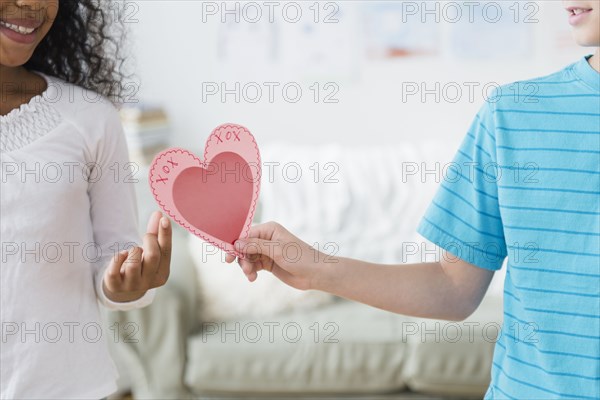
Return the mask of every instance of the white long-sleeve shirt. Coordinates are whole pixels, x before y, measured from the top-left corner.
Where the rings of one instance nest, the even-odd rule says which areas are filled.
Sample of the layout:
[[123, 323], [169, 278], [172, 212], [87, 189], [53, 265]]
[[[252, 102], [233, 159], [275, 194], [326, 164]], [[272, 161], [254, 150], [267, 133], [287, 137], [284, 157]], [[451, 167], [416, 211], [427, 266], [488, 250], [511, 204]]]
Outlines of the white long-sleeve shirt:
[[95, 93], [42, 74], [49, 85], [44, 93], [0, 118], [1, 208], [1, 265], [0, 316], [2, 331], [0, 359], [0, 398], [102, 399], [116, 390], [117, 371], [108, 351], [107, 340], [119, 340], [117, 334], [123, 327], [106, 330], [101, 326], [98, 301], [111, 309], [124, 310], [146, 306], [152, 302], [154, 289], [135, 302], [116, 303], [109, 300], [102, 289], [103, 273], [114, 253], [133, 244], [141, 246], [133, 179], [144, 179], [131, 174], [126, 143], [117, 112], [110, 102]]

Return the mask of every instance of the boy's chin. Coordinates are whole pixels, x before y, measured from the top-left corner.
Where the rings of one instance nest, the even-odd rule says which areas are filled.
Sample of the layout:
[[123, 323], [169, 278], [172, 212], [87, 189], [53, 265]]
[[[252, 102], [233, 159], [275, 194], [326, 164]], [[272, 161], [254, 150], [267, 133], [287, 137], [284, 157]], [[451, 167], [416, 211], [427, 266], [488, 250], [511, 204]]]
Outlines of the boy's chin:
[[576, 33], [574, 33], [574, 38], [577, 45], [584, 47], [600, 47], [600, 39], [597, 37], [592, 37], [592, 35], [579, 35]]
[[578, 45], [581, 47], [590, 48], [598, 48], [600, 47], [600, 43], [598, 42], [585, 42], [579, 43], [578, 41]]

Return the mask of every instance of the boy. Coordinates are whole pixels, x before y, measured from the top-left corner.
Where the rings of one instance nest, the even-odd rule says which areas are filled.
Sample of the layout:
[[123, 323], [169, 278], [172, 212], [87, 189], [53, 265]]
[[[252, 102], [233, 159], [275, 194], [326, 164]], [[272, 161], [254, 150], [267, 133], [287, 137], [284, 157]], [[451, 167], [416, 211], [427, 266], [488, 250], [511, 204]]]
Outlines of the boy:
[[[291, 286], [301, 289], [317, 289], [394, 312], [421, 317], [462, 320], [477, 308], [494, 274], [508, 257], [504, 294], [504, 329], [495, 347], [491, 383], [485, 399], [513, 398], [524, 399], [569, 398], [600, 399], [600, 53], [597, 48], [594, 56], [588, 56], [552, 75], [501, 87], [479, 111], [453, 162], [471, 167], [463, 170], [459, 180], [443, 182], [418, 229], [419, 233], [449, 253], [440, 262], [405, 265], [380, 265], [342, 258], [319, 256], [315, 263], [315, 250], [274, 222], [253, 227], [248, 238], [236, 242], [236, 248], [245, 256], [238, 261], [250, 281], [256, 280], [258, 270], [266, 269]], [[600, 1], [563, 1], [578, 44], [584, 46], [600, 47]], [[301, 261], [288, 262], [282, 251], [289, 242], [302, 246]]]

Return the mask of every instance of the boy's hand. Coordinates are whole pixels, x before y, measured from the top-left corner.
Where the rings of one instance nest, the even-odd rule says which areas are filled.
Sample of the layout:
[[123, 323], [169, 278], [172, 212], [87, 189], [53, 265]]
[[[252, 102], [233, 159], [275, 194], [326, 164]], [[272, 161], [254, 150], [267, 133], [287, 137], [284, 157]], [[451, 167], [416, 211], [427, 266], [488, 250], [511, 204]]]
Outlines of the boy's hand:
[[[315, 288], [319, 272], [324, 267], [326, 262], [335, 262], [334, 258], [328, 261], [327, 255], [316, 250], [293, 235], [282, 226], [274, 222], [253, 226], [250, 230], [248, 238], [237, 240], [234, 245], [237, 251], [243, 254], [244, 258], [238, 258], [238, 262], [250, 282], [256, 280], [258, 271], [267, 270], [285, 283], [295, 288], [305, 290]], [[229, 264], [235, 260], [234, 256], [228, 254], [225, 259]]]
[[[475, 310], [480, 303], [495, 272], [468, 263], [456, 257], [450, 262], [446, 257], [440, 262], [392, 265], [377, 264], [341, 257], [331, 257], [314, 249], [293, 235], [278, 224], [272, 222], [255, 226], [250, 229], [249, 237], [235, 242], [236, 250], [243, 255], [238, 261], [248, 279], [253, 282], [257, 277], [257, 272], [264, 269], [269, 271], [285, 283], [297, 289], [317, 289], [345, 298], [397, 313], [426, 318], [448, 319], [458, 321], [463, 320]], [[233, 262], [235, 257], [227, 254], [226, 261]]]
[[147, 232], [143, 239], [143, 248], [139, 247], [130, 248], [129, 251], [123, 251], [115, 255], [105, 272], [103, 282], [103, 290], [109, 299], [116, 302], [129, 302], [141, 298], [149, 289], [162, 286], [166, 283], [170, 272], [172, 229], [169, 219], [157, 211], [152, 214], [148, 223]]

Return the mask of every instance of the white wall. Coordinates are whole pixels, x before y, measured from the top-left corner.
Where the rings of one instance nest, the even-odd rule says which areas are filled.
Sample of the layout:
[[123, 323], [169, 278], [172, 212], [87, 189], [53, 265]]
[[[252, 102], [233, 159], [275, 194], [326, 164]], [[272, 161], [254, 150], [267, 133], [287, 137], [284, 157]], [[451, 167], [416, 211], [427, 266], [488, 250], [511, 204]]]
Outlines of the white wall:
[[[538, 23], [533, 27], [535, 36], [531, 57], [481, 61], [463, 60], [447, 56], [443, 42], [441, 53], [434, 57], [419, 57], [373, 61], [364, 57], [364, 38], [355, 25], [356, 36], [349, 35], [346, 45], [355, 48], [356, 59], [345, 74], [318, 77], [321, 82], [332, 81], [339, 85], [338, 104], [313, 103], [308, 88], [311, 82], [302, 71], [311, 66], [291, 65], [285, 62], [261, 63], [255, 60], [268, 49], [250, 41], [247, 49], [226, 61], [220, 59], [219, 30], [226, 29], [216, 16], [203, 23], [203, 4], [199, 1], [164, 1], [140, 1], [134, 17], [139, 22], [130, 24], [138, 74], [142, 82], [138, 96], [142, 101], [162, 104], [167, 109], [173, 124], [172, 145], [199, 150], [212, 128], [224, 122], [236, 122], [247, 126], [261, 142], [278, 140], [306, 143], [341, 142], [354, 143], [377, 141], [389, 142], [445, 137], [458, 142], [464, 134], [472, 118], [484, 100], [480, 86], [473, 101], [468, 100], [466, 82], [477, 82], [482, 86], [489, 82], [506, 83], [553, 72], [593, 50], [567, 48], [559, 53], [550, 47], [557, 34], [563, 34], [568, 25], [559, 1], [539, 2]], [[288, 103], [279, 95], [273, 105], [264, 100], [254, 105], [243, 101], [236, 105], [231, 95], [224, 104], [216, 96], [203, 103], [201, 94], [203, 82], [246, 82], [297, 81], [305, 90], [302, 100], [295, 104]], [[455, 103], [444, 101], [436, 103], [431, 95], [425, 103], [417, 95], [402, 103], [401, 93], [403, 82], [425, 82], [431, 88], [437, 80], [443, 85], [454, 81], [464, 89], [462, 101]], [[329, 40], [327, 32], [351, 28], [353, 24], [360, 24], [360, 2], [341, 4], [351, 10], [340, 17], [340, 23], [322, 32], [323, 43]], [[302, 53], [303, 43], [286, 38], [283, 34], [279, 38], [289, 54]], [[240, 72], [239, 65], [247, 66], [247, 70]]]

